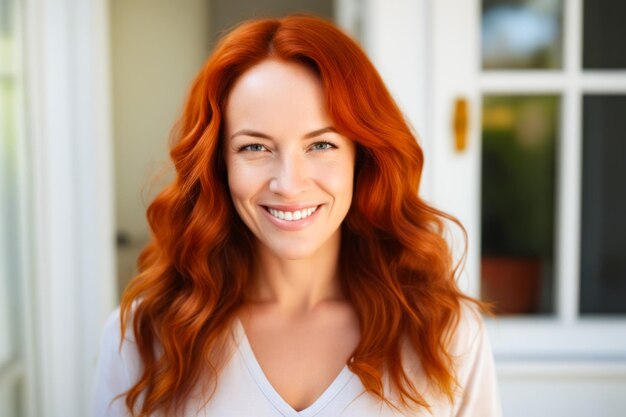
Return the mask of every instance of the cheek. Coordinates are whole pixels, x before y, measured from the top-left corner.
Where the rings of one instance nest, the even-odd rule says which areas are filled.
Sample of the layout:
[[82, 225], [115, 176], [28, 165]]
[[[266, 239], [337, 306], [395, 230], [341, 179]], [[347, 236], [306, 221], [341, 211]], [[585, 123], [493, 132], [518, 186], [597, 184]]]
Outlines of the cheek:
[[336, 199], [346, 199], [351, 200], [353, 188], [354, 163], [349, 160], [341, 159], [321, 166], [317, 173], [321, 184], [326, 188], [329, 193], [333, 194]]
[[228, 174], [228, 182], [232, 198], [237, 207], [240, 201], [248, 198], [256, 192], [258, 188], [260, 179], [258, 172], [245, 165], [235, 163], [229, 163], [227, 172]]

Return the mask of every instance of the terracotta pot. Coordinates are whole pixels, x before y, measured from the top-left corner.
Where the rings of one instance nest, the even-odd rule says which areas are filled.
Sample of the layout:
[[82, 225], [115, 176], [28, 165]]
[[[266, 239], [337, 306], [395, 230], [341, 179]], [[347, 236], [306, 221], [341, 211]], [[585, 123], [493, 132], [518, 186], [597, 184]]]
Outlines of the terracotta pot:
[[523, 314], [536, 313], [538, 305], [541, 275], [541, 258], [519, 257], [483, 257], [481, 261], [481, 300], [495, 302], [497, 314]]

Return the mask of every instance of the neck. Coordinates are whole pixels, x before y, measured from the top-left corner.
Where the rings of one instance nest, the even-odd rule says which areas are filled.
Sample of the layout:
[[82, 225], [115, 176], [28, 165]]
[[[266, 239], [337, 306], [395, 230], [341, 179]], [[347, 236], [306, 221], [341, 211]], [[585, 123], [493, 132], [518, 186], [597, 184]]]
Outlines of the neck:
[[255, 304], [260, 303], [289, 315], [310, 313], [328, 301], [336, 301], [344, 299], [339, 281], [338, 270], [340, 244], [340, 231], [332, 237], [318, 251], [305, 258], [293, 260], [281, 258], [261, 244], [257, 244], [257, 263], [251, 293], [250, 301]]

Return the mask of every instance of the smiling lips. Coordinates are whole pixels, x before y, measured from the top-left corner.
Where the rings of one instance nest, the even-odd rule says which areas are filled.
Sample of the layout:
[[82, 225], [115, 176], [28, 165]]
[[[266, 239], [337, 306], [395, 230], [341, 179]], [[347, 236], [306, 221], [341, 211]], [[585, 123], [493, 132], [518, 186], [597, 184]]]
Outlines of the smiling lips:
[[276, 209], [270, 207], [266, 207], [270, 214], [274, 217], [281, 220], [291, 221], [295, 221], [303, 219], [309, 216], [317, 210], [318, 206], [306, 208], [300, 210], [290, 211], [284, 211]]

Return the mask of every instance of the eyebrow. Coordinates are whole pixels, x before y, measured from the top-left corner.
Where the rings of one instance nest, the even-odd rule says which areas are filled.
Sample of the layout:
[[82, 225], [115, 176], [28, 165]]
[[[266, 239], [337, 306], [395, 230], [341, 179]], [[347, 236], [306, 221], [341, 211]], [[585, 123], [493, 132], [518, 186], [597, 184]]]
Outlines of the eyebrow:
[[[238, 131], [231, 136], [231, 141], [235, 136], [242, 135], [262, 138], [269, 139], [273, 139], [272, 137], [263, 133], [252, 130], [247, 129], [243, 129]], [[308, 133], [303, 136], [302, 139], [306, 139], [321, 135], [322, 134], [327, 132], [331, 132], [338, 133], [336, 129], [331, 126], [328, 126]]]

